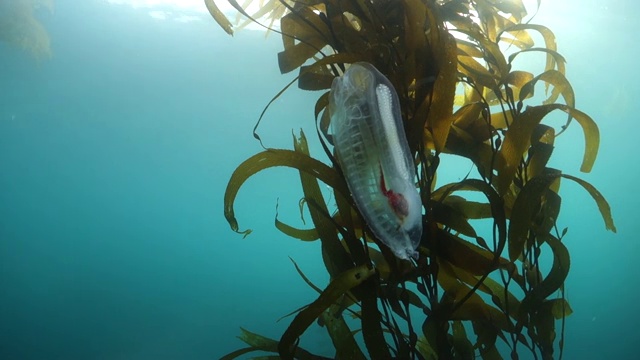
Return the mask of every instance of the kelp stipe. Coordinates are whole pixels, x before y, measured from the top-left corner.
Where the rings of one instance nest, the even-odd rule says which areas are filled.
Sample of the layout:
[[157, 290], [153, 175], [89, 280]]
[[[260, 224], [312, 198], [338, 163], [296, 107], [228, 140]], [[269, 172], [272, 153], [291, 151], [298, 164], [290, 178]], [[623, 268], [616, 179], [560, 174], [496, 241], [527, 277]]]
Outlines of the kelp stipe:
[[[269, 149], [246, 160], [234, 171], [225, 194], [225, 215], [233, 230], [240, 232], [233, 209], [235, 195], [247, 177], [272, 166], [287, 166], [298, 169], [306, 205], [315, 226], [310, 229], [298, 229], [275, 219], [278, 230], [301, 241], [321, 241], [323, 261], [332, 281], [323, 289], [313, 285], [296, 265], [303, 278], [320, 296], [296, 314], [279, 342], [242, 330], [241, 339], [250, 346], [223, 357], [227, 360], [258, 349], [276, 354], [285, 359], [314, 357], [298, 339], [315, 322], [325, 327], [335, 347], [335, 359], [383, 359], [516, 358], [525, 351], [540, 359], [562, 358], [564, 346], [564, 319], [573, 312], [564, 295], [564, 281], [569, 273], [570, 257], [563, 238], [568, 232], [555, 224], [560, 212], [559, 182], [563, 179], [578, 183], [595, 200], [607, 229], [616, 232], [611, 212], [605, 198], [588, 182], [547, 166], [560, 132], [576, 122], [584, 131], [585, 147], [580, 171], [591, 171], [599, 148], [599, 129], [591, 117], [575, 108], [575, 95], [565, 75], [564, 59], [557, 51], [554, 35], [548, 28], [523, 20], [527, 12], [521, 0], [495, 1], [400, 0], [396, 1], [329, 0], [284, 2], [270, 1], [255, 14], [248, 14], [234, 1], [229, 1], [239, 12], [257, 21], [279, 19], [284, 49], [277, 57], [282, 74], [299, 69], [298, 87], [307, 90], [328, 90], [352, 63], [370, 63], [390, 82], [366, 97], [366, 104], [383, 99], [372, 112], [389, 113], [388, 90], [395, 89], [402, 118], [410, 153], [414, 155], [423, 212], [423, 233], [416, 262], [399, 259], [386, 248], [369, 246], [373, 239], [350, 198], [348, 182], [335, 164], [329, 145], [339, 141], [331, 134], [330, 91], [320, 96], [314, 109], [320, 141], [331, 160], [330, 166], [310, 156], [304, 134], [294, 137], [294, 150]], [[436, 184], [437, 176], [446, 160], [443, 153], [469, 158], [478, 177], [447, 184]], [[544, 69], [539, 75], [514, 67], [514, 59], [538, 52], [546, 57]], [[559, 131], [543, 122], [551, 112], [564, 112], [568, 118]], [[318, 180], [332, 188], [338, 211], [330, 212]], [[212, 0], [205, 0], [215, 19], [232, 34], [233, 25], [216, 11]], [[338, 107], [364, 117], [362, 101]], [[544, 85], [548, 97], [539, 104], [533, 103], [533, 93]], [[480, 233], [475, 219], [494, 223], [488, 234]], [[540, 258], [553, 259], [548, 272], [540, 272]], [[533, 42], [532, 32], [542, 35], [543, 47]], [[480, 194], [482, 200], [468, 198], [469, 191]]]

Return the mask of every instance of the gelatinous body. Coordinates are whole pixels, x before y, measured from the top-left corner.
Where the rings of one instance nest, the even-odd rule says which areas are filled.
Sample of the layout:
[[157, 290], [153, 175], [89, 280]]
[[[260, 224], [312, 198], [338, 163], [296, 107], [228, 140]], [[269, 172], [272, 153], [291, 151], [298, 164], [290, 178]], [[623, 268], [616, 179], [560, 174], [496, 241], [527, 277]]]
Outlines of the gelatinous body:
[[350, 190], [357, 206], [374, 235], [394, 252], [397, 257], [407, 259], [418, 256], [416, 250], [422, 234], [422, 207], [420, 197], [415, 185], [415, 170], [413, 160], [409, 150], [401, 119], [398, 99], [392, 84], [374, 67], [367, 63], [357, 63], [350, 66], [343, 75], [333, 81], [330, 97], [329, 109], [336, 156], [346, 179]]

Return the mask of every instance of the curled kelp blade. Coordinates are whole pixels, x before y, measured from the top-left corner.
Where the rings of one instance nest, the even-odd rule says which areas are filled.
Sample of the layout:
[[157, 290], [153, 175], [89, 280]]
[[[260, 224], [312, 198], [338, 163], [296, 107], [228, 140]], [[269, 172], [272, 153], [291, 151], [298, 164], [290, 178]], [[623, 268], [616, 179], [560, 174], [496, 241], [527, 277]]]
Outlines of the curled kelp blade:
[[252, 230], [246, 230], [240, 231], [233, 207], [236, 196], [241, 186], [248, 178], [261, 171], [272, 167], [281, 166], [289, 167], [303, 171], [317, 177], [328, 185], [337, 190], [342, 189], [343, 193], [348, 193], [340, 176], [335, 170], [323, 163], [306, 155], [291, 150], [273, 149], [269, 149], [255, 155], [246, 160], [235, 169], [227, 186], [224, 197], [225, 217], [233, 230], [247, 236]]
[[583, 187], [596, 202], [598, 208], [604, 221], [606, 229], [613, 232], [617, 232], [612, 215], [610, 206], [602, 194], [592, 185], [588, 182], [579, 178], [567, 174], [563, 174], [560, 176], [574, 181]]
[[301, 229], [297, 228], [279, 220], [277, 211], [276, 209], [275, 226], [276, 228], [286, 235], [304, 241], [314, 241], [319, 239], [319, 234], [315, 228], [309, 229]]
[[[551, 51], [547, 55], [545, 69], [545, 71], [552, 70], [556, 65], [556, 60], [552, 54], [557, 51], [557, 47], [556, 43], [555, 36], [552, 31], [548, 28], [542, 25], [534, 24], [517, 24], [507, 28], [502, 31], [507, 32], [516, 32], [530, 30], [534, 30], [539, 33], [544, 38], [545, 48]], [[564, 71], [561, 72], [564, 74]]]
[[545, 82], [547, 86], [553, 85], [553, 90], [549, 98], [543, 101], [543, 104], [554, 104], [559, 96], [562, 95], [565, 103], [568, 107], [573, 108], [575, 107], [575, 97], [573, 89], [564, 75], [560, 72], [556, 70], [548, 70], [537, 76], [527, 83], [522, 86], [520, 94], [520, 103], [525, 98], [533, 95], [534, 87], [539, 80]]

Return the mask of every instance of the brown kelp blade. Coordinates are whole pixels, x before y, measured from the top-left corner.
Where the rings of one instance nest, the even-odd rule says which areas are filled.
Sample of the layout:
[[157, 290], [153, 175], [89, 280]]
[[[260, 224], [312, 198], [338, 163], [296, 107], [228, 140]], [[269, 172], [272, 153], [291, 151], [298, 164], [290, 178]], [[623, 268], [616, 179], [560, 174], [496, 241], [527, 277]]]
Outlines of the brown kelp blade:
[[236, 196], [241, 186], [248, 178], [261, 171], [272, 167], [283, 166], [289, 167], [300, 170], [316, 177], [335, 189], [341, 189], [344, 193], [348, 194], [343, 181], [334, 169], [319, 161], [301, 153], [289, 150], [273, 149], [268, 149], [253, 156], [246, 160], [236, 168], [231, 177], [226, 189], [224, 198], [225, 216], [233, 231], [240, 233], [246, 236], [252, 231], [250, 229], [240, 231], [238, 225], [233, 207]]
[[280, 356], [284, 359], [293, 359], [297, 344], [298, 339], [315, 320], [328, 308], [333, 304], [337, 302], [338, 298], [367, 279], [375, 273], [375, 270], [366, 265], [361, 265], [344, 272], [332, 280], [316, 300], [298, 314], [294, 319], [282, 336], [278, 345], [278, 349]]

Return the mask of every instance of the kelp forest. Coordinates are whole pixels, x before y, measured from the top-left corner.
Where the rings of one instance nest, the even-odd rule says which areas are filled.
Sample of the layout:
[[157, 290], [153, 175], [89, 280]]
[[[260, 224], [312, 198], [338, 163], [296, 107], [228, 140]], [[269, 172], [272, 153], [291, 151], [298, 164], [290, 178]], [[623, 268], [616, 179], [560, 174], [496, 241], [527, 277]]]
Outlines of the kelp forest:
[[[563, 285], [570, 269], [570, 250], [562, 240], [571, 234], [557, 222], [561, 208], [561, 182], [574, 182], [586, 190], [601, 213], [606, 230], [616, 231], [608, 203], [595, 187], [580, 178], [548, 165], [555, 146], [568, 126], [579, 126], [585, 138], [580, 171], [591, 172], [599, 150], [599, 130], [593, 119], [575, 107], [574, 90], [565, 76], [565, 60], [558, 50], [552, 29], [534, 23], [537, 1], [527, 8], [521, 0], [272, 0], [241, 4], [228, 0], [240, 16], [282, 39], [282, 51], [276, 54], [281, 74], [297, 71], [297, 78], [273, 97], [274, 101], [292, 86], [319, 94], [314, 108], [298, 117], [314, 121], [324, 154], [310, 154], [305, 133], [294, 135], [292, 149], [266, 148], [237, 166], [230, 179], [224, 197], [224, 215], [233, 230], [246, 236], [250, 230], [241, 230], [234, 214], [234, 200], [244, 181], [265, 169], [284, 166], [297, 170], [304, 195], [300, 203], [313, 221], [313, 227], [301, 229], [277, 220], [276, 227], [283, 233], [301, 241], [320, 241], [321, 257], [331, 280], [322, 286], [314, 285], [294, 263], [299, 274], [317, 293], [317, 297], [285, 319], [289, 325], [279, 339], [271, 339], [241, 328], [239, 337], [247, 346], [222, 357], [232, 359], [253, 354], [262, 358], [325, 359], [306, 350], [300, 337], [310, 326], [324, 327], [335, 349], [332, 359], [496, 359], [511, 358], [555, 359], [564, 357], [565, 319], [573, 313]], [[422, 234], [413, 257], [399, 258], [372, 230], [372, 223], [359, 210], [336, 155], [330, 103], [332, 83], [355, 63], [368, 63], [386, 77], [397, 95], [401, 125], [416, 174], [413, 180], [421, 203]], [[453, 155], [467, 159], [474, 165], [468, 176], [457, 182], [443, 184], [438, 181], [439, 170]], [[238, 28], [212, 0], [204, 0], [212, 17], [230, 36]], [[541, 60], [538, 73], [516, 66], [522, 58]], [[561, 115], [559, 125], [550, 125], [550, 114]], [[332, 189], [331, 200], [320, 187], [326, 185]], [[382, 178], [382, 192], [389, 193]]]

